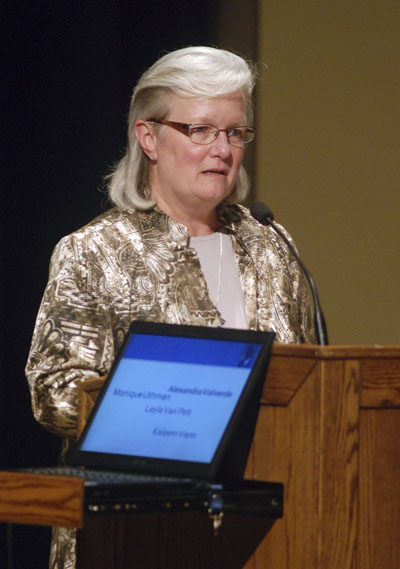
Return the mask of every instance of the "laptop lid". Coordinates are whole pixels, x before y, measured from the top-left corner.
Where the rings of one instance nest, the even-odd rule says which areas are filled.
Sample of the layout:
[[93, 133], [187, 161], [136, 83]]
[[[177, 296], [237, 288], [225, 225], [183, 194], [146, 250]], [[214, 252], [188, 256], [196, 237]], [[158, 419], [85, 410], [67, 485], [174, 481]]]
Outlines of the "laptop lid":
[[[102, 469], [119, 470], [142, 473], [212, 479], [217, 477], [229, 448], [232, 449], [247, 413], [258, 412], [258, 403], [268, 365], [274, 333], [135, 321], [131, 326], [120, 352], [103, 386], [81, 437], [69, 453], [68, 460], [70, 464]], [[253, 404], [256, 398], [257, 404], [256, 411]]]

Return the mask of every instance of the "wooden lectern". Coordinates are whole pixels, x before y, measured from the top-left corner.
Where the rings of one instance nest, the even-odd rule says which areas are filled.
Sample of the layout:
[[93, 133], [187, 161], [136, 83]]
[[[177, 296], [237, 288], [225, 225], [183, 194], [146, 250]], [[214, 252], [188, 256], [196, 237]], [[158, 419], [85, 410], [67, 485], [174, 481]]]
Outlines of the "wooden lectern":
[[[135, 516], [124, 514], [108, 520], [97, 517], [95, 523], [83, 514], [81, 481], [65, 481], [63, 492], [59, 482], [22, 474], [0, 473], [0, 521], [24, 523], [64, 524], [67, 518], [72, 526], [83, 528], [84, 541], [99, 550], [100, 542], [108, 540], [116, 558], [119, 550], [125, 554], [129, 536], [137, 536], [129, 551], [129, 556], [144, 555], [147, 540], [155, 563], [141, 566], [177, 569], [195, 568], [256, 569], [398, 569], [400, 555], [400, 346], [333, 347], [274, 345], [256, 430], [246, 470], [246, 478], [283, 482], [285, 489], [284, 517], [271, 524], [254, 523], [249, 519], [227, 518], [222, 525], [219, 538], [214, 537], [205, 515], [194, 513], [189, 524], [190, 513]], [[87, 383], [82, 399], [82, 424], [97, 394], [99, 382]], [[100, 553], [95, 567], [103, 567]], [[60, 485], [59, 492], [53, 490], [53, 484]], [[88, 528], [94, 526], [92, 535]]]
[[254, 555], [253, 566], [250, 561], [247, 568], [268, 569], [394, 569], [399, 567], [400, 553], [400, 347], [324, 347], [276, 345], [263, 395], [263, 402], [247, 470], [247, 476], [284, 482], [285, 504], [284, 517], [276, 522]]

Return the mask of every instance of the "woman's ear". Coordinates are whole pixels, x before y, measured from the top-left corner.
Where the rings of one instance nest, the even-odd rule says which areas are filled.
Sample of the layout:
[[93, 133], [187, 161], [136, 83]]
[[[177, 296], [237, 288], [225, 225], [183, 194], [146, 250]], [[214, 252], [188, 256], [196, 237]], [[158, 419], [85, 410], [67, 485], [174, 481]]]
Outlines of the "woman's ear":
[[148, 157], [152, 161], [156, 160], [157, 156], [157, 143], [155, 134], [151, 124], [143, 119], [138, 119], [135, 124], [135, 134], [139, 144], [144, 152]]

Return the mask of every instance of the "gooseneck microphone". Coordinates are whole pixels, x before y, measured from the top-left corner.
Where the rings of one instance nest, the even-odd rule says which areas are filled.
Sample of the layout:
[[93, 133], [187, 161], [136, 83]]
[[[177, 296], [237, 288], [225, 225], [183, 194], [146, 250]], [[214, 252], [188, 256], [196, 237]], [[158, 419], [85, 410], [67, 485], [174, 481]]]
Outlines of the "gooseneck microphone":
[[293, 246], [281, 230], [274, 222], [274, 215], [267, 205], [262, 202], [254, 202], [250, 208], [250, 212], [255, 219], [261, 224], [266, 226], [270, 225], [283, 240], [297, 261], [308, 281], [312, 292], [315, 310], [315, 326], [318, 344], [327, 346], [328, 342], [327, 330], [325, 320], [321, 308], [316, 287], [313, 279], [310, 273], [306, 268]]

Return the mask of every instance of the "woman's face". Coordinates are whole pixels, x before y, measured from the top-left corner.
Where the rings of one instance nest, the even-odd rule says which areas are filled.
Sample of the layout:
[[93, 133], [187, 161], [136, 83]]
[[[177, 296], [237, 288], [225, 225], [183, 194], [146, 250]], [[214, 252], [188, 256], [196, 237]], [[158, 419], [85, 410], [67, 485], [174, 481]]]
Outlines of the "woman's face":
[[[220, 132], [218, 136], [212, 143], [205, 145], [194, 144], [186, 135], [168, 126], [161, 126], [155, 138], [155, 146], [156, 162], [150, 173], [150, 184], [153, 198], [161, 207], [166, 203], [171, 211], [187, 210], [197, 213], [211, 211], [230, 194], [234, 187], [243, 158], [244, 148], [232, 146], [229, 141], [225, 132]], [[246, 121], [243, 101], [240, 93], [234, 93], [225, 97], [212, 99], [200, 98], [190, 99], [173, 96], [171, 109], [166, 120], [184, 123], [211, 125], [223, 129], [233, 126], [245, 125]]]

